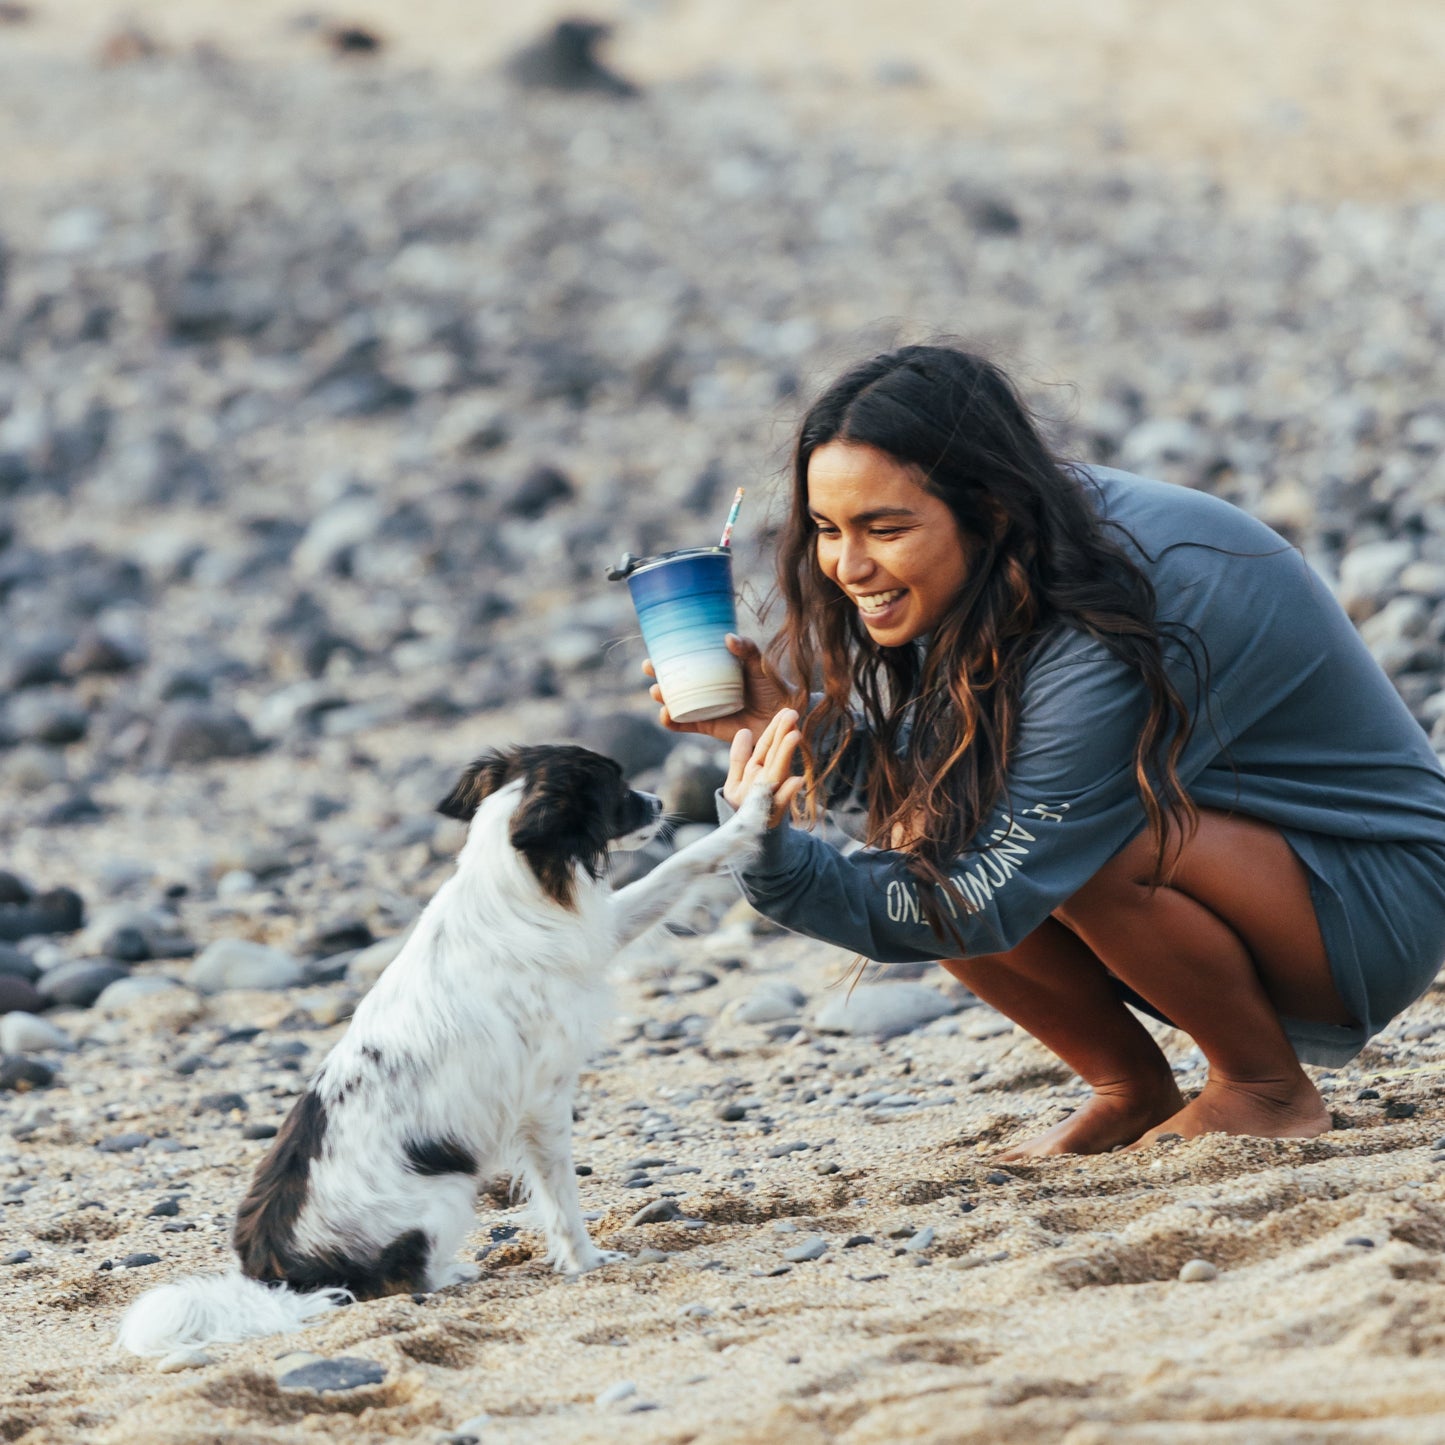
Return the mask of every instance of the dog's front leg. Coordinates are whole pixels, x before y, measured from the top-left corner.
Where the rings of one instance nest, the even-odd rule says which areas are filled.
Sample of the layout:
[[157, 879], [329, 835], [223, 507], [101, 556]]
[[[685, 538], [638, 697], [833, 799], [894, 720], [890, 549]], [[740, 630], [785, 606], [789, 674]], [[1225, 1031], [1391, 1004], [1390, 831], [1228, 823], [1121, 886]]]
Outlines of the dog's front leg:
[[579, 1194], [571, 1146], [572, 1117], [570, 1100], [563, 1100], [556, 1112], [527, 1122], [521, 1137], [531, 1207], [549, 1245], [549, 1258], [559, 1273], [579, 1273], [626, 1258], [624, 1253], [600, 1250], [593, 1244], [581, 1214]]
[[760, 847], [772, 809], [773, 789], [761, 778], [751, 788], [742, 806], [729, 820], [712, 833], [663, 860], [646, 875], [613, 894], [614, 917], [619, 946], [624, 945], [664, 919], [692, 885], [727, 863], [742, 863]]

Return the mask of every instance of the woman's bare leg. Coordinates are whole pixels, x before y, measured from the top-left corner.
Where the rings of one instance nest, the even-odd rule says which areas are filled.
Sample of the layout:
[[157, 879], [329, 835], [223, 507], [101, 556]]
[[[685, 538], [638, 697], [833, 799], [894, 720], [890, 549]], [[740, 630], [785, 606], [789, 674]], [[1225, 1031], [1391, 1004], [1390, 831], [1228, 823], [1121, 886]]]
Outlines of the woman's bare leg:
[[1133, 840], [1056, 914], [1109, 969], [1193, 1038], [1209, 1063], [1209, 1079], [1200, 1095], [1140, 1139], [1141, 1144], [1166, 1131], [1191, 1137], [1212, 1131], [1273, 1137], [1309, 1137], [1330, 1129], [1330, 1116], [1317, 1090], [1302, 1070], [1281, 1025], [1280, 1013], [1338, 1025], [1352, 1021], [1333, 983], [1302, 864], [1277, 830], [1256, 820], [1203, 811], [1198, 832], [1181, 851], [1168, 884], [1151, 890], [1152, 849], [1147, 834]]
[[1174, 1115], [1183, 1105], [1170, 1067], [1145, 1027], [1123, 1004], [1104, 966], [1081, 939], [1053, 918], [1007, 953], [944, 961], [942, 966], [978, 995], [1048, 1047], [1091, 1086], [1094, 1096], [1061, 1123], [1003, 1153], [1005, 1160], [1069, 1153], [1104, 1152], [1137, 1139], [1147, 1129]]

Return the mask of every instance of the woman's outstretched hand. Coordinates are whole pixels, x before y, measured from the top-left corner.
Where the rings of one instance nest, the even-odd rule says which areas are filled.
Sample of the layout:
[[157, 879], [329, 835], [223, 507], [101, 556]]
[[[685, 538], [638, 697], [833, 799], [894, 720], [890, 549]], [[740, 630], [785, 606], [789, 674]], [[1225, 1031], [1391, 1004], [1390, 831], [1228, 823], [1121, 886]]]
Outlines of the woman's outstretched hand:
[[793, 760], [802, 735], [797, 728], [798, 713], [786, 707], [775, 714], [767, 723], [754, 744], [752, 731], [744, 726], [733, 735], [730, 753], [728, 778], [722, 789], [724, 798], [735, 809], [739, 808], [758, 776], [765, 776], [774, 789], [774, 804], [768, 827], [774, 827], [780, 822], [803, 786], [804, 778], [793, 774]]
[[[741, 729], [747, 729], [756, 737], [788, 699], [789, 691], [767, 665], [757, 644], [734, 634], [728, 634], [726, 646], [742, 663], [744, 678], [744, 706], [736, 713], [710, 720], [678, 723], [673, 720], [663, 700], [660, 687], [654, 682], [650, 689], [651, 698], [660, 705], [659, 721], [663, 727], [676, 732], [701, 734], [729, 743]], [[648, 677], [655, 677], [655, 670], [649, 658], [641, 666]]]

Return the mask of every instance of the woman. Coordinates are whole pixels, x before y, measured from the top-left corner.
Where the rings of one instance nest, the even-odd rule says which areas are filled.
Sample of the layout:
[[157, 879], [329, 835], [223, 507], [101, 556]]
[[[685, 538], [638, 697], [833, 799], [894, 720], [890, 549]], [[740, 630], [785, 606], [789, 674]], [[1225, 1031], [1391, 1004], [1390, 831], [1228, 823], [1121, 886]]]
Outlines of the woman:
[[[744, 711], [716, 722], [681, 726], [733, 742], [725, 803], [735, 806], [760, 768], [779, 784], [779, 809], [762, 858], [741, 880], [755, 906], [785, 926], [882, 961], [934, 960], [1056, 1053], [1093, 1088], [1086, 1105], [1006, 1157], [1103, 1151], [1170, 1132], [1305, 1137], [1330, 1129], [1329, 1111], [1299, 1062], [1339, 1065], [1428, 986], [1445, 954], [1445, 775], [1421, 731], [1323, 583], [1276, 533], [1220, 499], [1113, 471], [1066, 465], [1051, 455], [1009, 379], [986, 360], [948, 347], [912, 346], [870, 360], [838, 379], [805, 416], [796, 449], [790, 513], [779, 543], [778, 574], [787, 617], [766, 661], [750, 642], [731, 641], [748, 675]], [[788, 805], [808, 817], [852, 788], [866, 801], [869, 848], [847, 857], [787, 821]], [[1204, 1090], [1186, 1104], [1163, 1055], [1126, 1001], [1189, 1033], [1210, 1066]]]

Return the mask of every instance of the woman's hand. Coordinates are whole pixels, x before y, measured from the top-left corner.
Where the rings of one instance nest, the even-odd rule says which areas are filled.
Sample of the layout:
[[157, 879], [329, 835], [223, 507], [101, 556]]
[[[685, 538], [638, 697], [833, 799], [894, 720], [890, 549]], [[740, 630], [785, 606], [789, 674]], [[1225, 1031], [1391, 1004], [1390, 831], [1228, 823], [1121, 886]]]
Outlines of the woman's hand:
[[[736, 713], [710, 720], [680, 723], [673, 721], [663, 699], [660, 687], [655, 682], [650, 689], [650, 695], [660, 706], [659, 721], [663, 727], [676, 732], [703, 734], [724, 742], [731, 742], [742, 728], [757, 736], [789, 698], [789, 690], [767, 665], [756, 642], [728, 633], [726, 646], [742, 663], [744, 678], [744, 706]], [[655, 670], [649, 658], [642, 663], [642, 670], [650, 677], [655, 677]]]
[[793, 760], [802, 734], [797, 730], [798, 713], [785, 707], [769, 720], [755, 743], [750, 728], [740, 728], [733, 736], [730, 753], [728, 778], [722, 789], [723, 796], [734, 809], [740, 808], [754, 782], [761, 776], [766, 777], [774, 789], [774, 807], [769, 819], [769, 827], [777, 826], [802, 788], [805, 780], [793, 774]]

